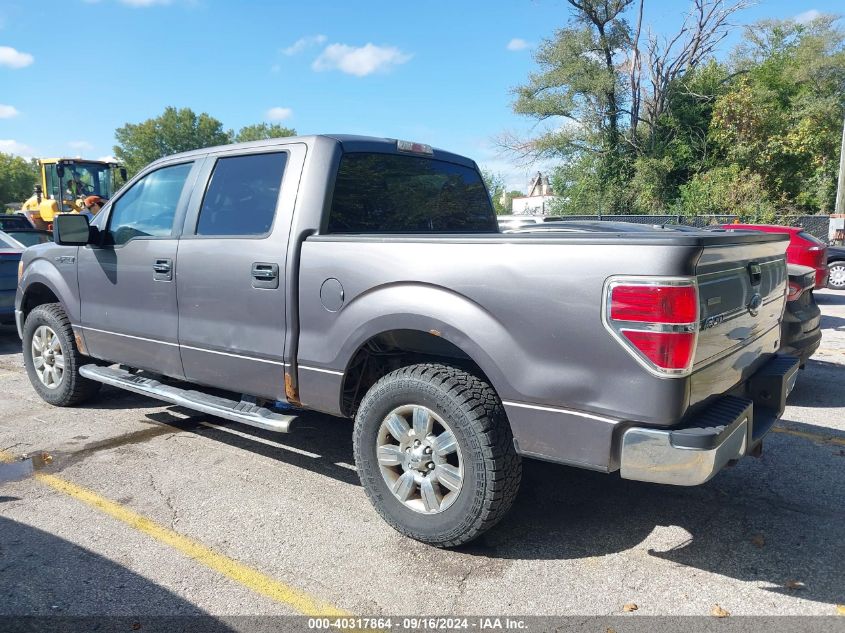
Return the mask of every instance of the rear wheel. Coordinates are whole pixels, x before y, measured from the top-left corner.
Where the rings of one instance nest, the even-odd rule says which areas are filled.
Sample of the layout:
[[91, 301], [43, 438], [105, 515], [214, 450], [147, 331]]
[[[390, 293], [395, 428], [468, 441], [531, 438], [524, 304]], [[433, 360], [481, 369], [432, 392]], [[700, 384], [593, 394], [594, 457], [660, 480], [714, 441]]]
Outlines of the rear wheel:
[[841, 290], [845, 289], [845, 261], [837, 261], [831, 263], [829, 266], [828, 287], [832, 289]]
[[394, 528], [407, 536], [436, 546], [453, 547], [472, 540], [497, 523], [509, 509], [517, 493], [521, 477], [521, 461], [514, 448], [513, 438], [502, 404], [491, 387], [476, 376], [452, 367], [434, 364], [422, 364], [399, 369], [382, 378], [366, 394], [356, 416], [354, 442], [356, 464], [365, 491], [378, 512]]
[[60, 304], [55, 303], [38, 306], [32, 310], [27, 317], [23, 329], [23, 353], [25, 366], [32, 386], [43, 400], [57, 406], [69, 406], [80, 403], [94, 395], [99, 389], [101, 383], [86, 379], [79, 374], [79, 368], [84, 362], [84, 357], [78, 350], [70, 323]]

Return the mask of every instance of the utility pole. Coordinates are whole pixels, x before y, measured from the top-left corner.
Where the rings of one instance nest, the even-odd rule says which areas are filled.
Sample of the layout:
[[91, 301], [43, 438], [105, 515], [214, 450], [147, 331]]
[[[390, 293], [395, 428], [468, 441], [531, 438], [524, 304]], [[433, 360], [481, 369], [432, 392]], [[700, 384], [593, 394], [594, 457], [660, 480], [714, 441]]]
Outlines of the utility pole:
[[845, 123], [844, 121], [843, 126], [842, 142], [841, 144], [837, 192], [835, 206], [835, 213], [840, 214], [845, 214]]

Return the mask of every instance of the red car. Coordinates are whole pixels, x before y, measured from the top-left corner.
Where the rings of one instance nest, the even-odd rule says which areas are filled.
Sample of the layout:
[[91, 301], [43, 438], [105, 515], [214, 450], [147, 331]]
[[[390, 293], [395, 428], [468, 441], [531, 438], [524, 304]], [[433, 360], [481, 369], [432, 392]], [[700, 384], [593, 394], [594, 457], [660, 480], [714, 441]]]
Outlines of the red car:
[[792, 227], [772, 225], [742, 224], [732, 224], [721, 227], [727, 230], [752, 230], [776, 233], [789, 233], [790, 241], [786, 254], [788, 263], [811, 267], [816, 270], [815, 289], [825, 288], [828, 273], [827, 258], [827, 245], [823, 242], [800, 227]]

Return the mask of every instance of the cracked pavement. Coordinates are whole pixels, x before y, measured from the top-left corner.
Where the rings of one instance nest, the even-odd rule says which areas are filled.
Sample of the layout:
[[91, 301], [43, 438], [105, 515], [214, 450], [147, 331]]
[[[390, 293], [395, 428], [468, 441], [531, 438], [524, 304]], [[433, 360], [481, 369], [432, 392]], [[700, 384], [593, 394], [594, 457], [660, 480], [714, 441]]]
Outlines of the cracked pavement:
[[[782, 421], [767, 439], [761, 459], [745, 459], [699, 488], [677, 488], [622, 480], [618, 477], [529, 460], [518, 500], [505, 521], [474, 543], [454, 551], [441, 551], [401, 537], [382, 522], [367, 501], [352, 468], [351, 422], [315, 415], [304, 418], [294, 434], [278, 435], [240, 426], [106, 387], [95, 401], [76, 409], [54, 409], [37, 398], [24, 373], [18, 340], [12, 328], [0, 329], [0, 447], [15, 454], [49, 452], [55, 459], [46, 469], [279, 580], [359, 615], [541, 614], [618, 615], [626, 603], [637, 603], [637, 615], [708, 615], [717, 603], [733, 615], [837, 615], [836, 605], [845, 602], [845, 294], [822, 290], [816, 294], [824, 315], [822, 348], [800, 376]], [[29, 479], [0, 483], [0, 614], [286, 614], [291, 608], [256, 593], [86, 505]]]

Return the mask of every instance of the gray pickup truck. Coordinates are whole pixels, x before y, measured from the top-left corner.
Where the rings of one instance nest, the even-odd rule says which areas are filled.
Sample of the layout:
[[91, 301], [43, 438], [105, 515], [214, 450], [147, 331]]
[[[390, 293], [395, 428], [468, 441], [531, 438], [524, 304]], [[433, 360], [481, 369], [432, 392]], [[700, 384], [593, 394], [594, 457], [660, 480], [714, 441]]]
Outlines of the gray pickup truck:
[[680, 485], [703, 484], [729, 462], [760, 451], [762, 439], [782, 411], [797, 374], [797, 359], [777, 354], [787, 279], [784, 255], [788, 238], [777, 234], [646, 231], [634, 233], [500, 234], [486, 187], [473, 160], [416, 143], [354, 136], [307, 136], [205, 149], [159, 159], [135, 176], [90, 223], [84, 215], [61, 215], [55, 223], [55, 241], [25, 250], [16, 297], [16, 319], [30, 381], [43, 400], [60, 407], [82, 403], [104, 383], [244, 424], [287, 433], [300, 410], [351, 418], [355, 460], [362, 485], [380, 515], [404, 535], [439, 546], [455, 546], [475, 538], [502, 518], [518, 492], [522, 457], [543, 459], [646, 481]]

